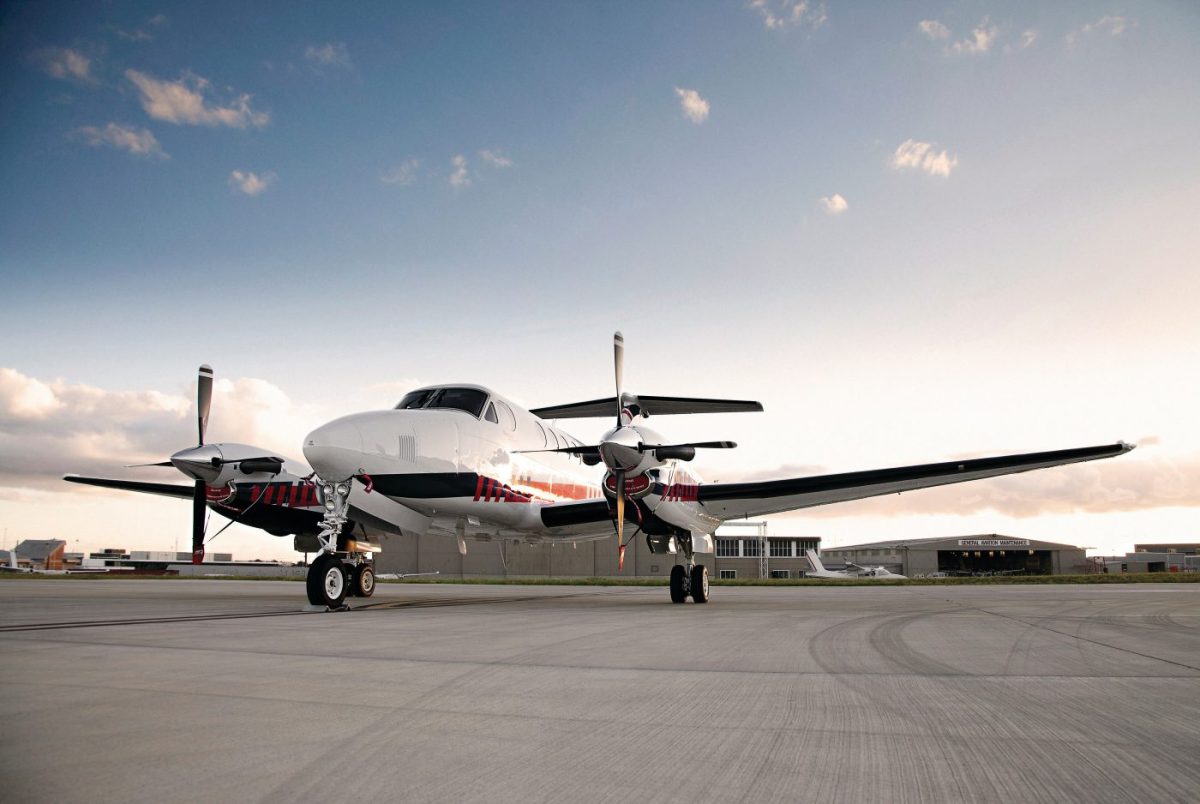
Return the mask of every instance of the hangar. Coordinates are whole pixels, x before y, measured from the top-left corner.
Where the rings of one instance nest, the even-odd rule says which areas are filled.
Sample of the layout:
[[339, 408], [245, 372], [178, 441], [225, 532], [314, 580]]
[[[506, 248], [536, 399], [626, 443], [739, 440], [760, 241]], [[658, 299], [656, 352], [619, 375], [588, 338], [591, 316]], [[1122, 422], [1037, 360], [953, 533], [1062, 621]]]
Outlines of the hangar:
[[890, 571], [912, 577], [918, 577], [941, 573], [956, 575], [991, 574], [1036, 575], [1061, 574], [1082, 574], [1093, 571], [1083, 548], [1072, 545], [1025, 539], [995, 534], [937, 538], [904, 539], [835, 548], [824, 551], [821, 556], [829, 564], [839, 561], [867, 566], [883, 566]]

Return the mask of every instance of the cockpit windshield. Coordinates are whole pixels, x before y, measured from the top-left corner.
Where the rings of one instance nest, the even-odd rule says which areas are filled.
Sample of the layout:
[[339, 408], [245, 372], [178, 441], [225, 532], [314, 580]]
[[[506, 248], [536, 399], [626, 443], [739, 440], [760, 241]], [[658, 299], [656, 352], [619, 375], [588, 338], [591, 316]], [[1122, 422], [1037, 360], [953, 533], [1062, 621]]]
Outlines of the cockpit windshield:
[[453, 387], [426, 389], [411, 392], [405, 395], [394, 409], [401, 410], [426, 409], [455, 409], [465, 411], [478, 418], [482, 411], [488, 397], [487, 393], [478, 389]]

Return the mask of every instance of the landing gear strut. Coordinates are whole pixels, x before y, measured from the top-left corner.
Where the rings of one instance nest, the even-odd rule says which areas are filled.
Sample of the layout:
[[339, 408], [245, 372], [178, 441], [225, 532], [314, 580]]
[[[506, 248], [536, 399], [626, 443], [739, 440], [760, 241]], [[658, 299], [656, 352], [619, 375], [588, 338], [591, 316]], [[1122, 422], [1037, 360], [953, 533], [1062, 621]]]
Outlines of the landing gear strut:
[[347, 596], [370, 597], [375, 591], [375, 575], [368, 554], [346, 549], [345, 531], [351, 479], [334, 482], [322, 482], [320, 486], [325, 512], [317, 538], [321, 549], [309, 568], [306, 579], [306, 591], [310, 604], [331, 609], [341, 608]]
[[696, 604], [706, 603], [709, 598], [709, 580], [707, 568], [696, 562], [690, 538], [685, 537], [680, 540], [686, 564], [673, 566], [670, 578], [670, 595], [673, 603], [684, 603], [690, 595]]

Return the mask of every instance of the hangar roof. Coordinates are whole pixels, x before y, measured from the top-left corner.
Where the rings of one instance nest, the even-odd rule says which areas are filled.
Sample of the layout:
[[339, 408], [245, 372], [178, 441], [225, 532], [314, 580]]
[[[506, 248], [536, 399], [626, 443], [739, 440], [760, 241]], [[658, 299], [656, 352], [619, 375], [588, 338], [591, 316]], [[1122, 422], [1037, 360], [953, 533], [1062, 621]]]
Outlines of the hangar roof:
[[894, 550], [903, 548], [950, 549], [961, 547], [960, 540], [994, 540], [1027, 542], [1029, 549], [1040, 549], [1076, 550], [1083, 549], [1074, 545], [1048, 542], [998, 534], [977, 534], [956, 536], [890, 540], [864, 544], [840, 546], [832, 546], [824, 548], [823, 552], [890, 549]]
[[66, 544], [64, 540], [49, 539], [47, 540], [25, 540], [16, 546], [15, 551], [18, 555], [30, 560], [42, 560], [47, 558], [57, 549], [61, 547], [65, 548]]

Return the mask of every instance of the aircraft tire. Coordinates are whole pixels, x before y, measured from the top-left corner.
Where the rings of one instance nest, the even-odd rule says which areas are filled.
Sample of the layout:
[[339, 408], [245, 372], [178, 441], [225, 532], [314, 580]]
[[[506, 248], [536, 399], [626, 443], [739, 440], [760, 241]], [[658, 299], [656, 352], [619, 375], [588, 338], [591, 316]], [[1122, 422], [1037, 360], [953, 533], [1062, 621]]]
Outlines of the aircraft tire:
[[685, 584], [686, 571], [682, 565], [674, 565], [672, 569], [670, 577], [670, 593], [672, 602], [677, 604], [684, 603], [687, 597], [687, 593], [684, 588]]
[[374, 594], [376, 584], [375, 579], [375, 574], [372, 567], [368, 564], [362, 564], [353, 569], [350, 588], [354, 595], [359, 597], [368, 598]]
[[336, 608], [341, 606], [347, 594], [349, 584], [345, 570], [339, 559], [328, 554], [321, 554], [310, 566], [306, 579], [306, 590], [309, 601], [312, 605]]
[[691, 575], [691, 595], [695, 603], [699, 604], [708, 602], [709, 596], [709, 580], [707, 568], [703, 565], [697, 564], [693, 569]]

